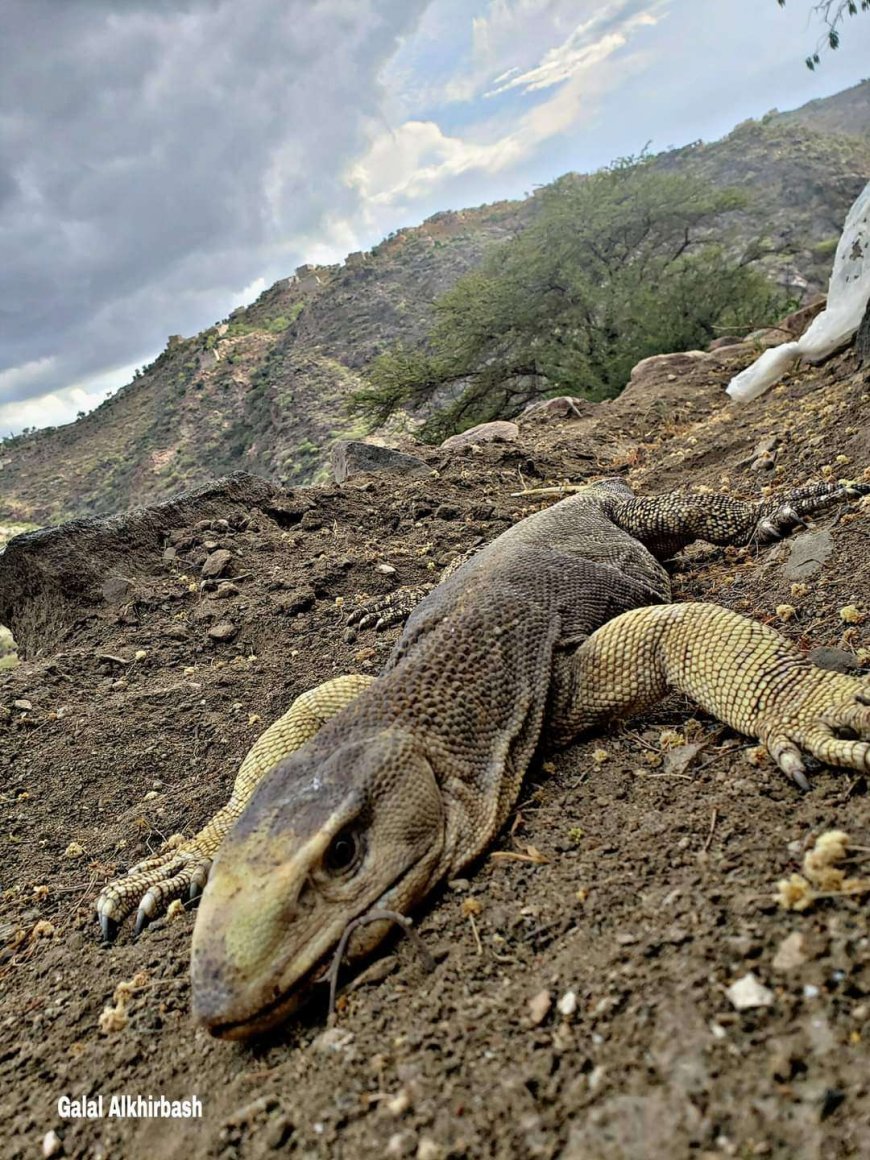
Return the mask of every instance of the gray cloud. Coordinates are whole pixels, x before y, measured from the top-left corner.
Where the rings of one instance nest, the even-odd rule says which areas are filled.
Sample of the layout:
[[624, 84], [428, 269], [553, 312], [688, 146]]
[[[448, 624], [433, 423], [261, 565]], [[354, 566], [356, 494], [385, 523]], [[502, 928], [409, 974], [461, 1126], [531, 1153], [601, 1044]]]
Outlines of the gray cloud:
[[[196, 331], [230, 308], [241, 289], [259, 276], [278, 277], [302, 259], [297, 240], [318, 230], [328, 217], [352, 215], [359, 194], [341, 181], [342, 166], [364, 149], [363, 124], [380, 111], [379, 71], [402, 35], [411, 32], [429, 0], [110, 0], [7, 0], [0, 43], [0, 375], [0, 403], [33, 398], [110, 367], [129, 363], [161, 348], [169, 331]], [[19, 376], [13, 369], [44, 360], [44, 365]]]

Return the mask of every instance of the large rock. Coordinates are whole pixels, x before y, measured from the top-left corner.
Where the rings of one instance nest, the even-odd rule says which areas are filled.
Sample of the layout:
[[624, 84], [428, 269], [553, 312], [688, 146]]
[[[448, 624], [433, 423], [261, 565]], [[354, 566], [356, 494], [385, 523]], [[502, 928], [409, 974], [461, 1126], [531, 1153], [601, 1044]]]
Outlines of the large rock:
[[537, 401], [526, 406], [522, 413], [522, 420], [533, 415], [548, 418], [583, 418], [595, 413], [598, 405], [582, 398], [568, 395], [564, 395]]
[[490, 442], [513, 442], [518, 438], [519, 430], [517, 424], [509, 421], [493, 421], [472, 427], [465, 431], [449, 437], [443, 441], [440, 446], [442, 450], [455, 451], [473, 445]]
[[[698, 351], [689, 351], [650, 356], [637, 363], [633, 369], [628, 383], [616, 401], [620, 409], [630, 408], [635, 415], [639, 408], [679, 404], [689, 400], [696, 400], [700, 393], [706, 391], [714, 369], [719, 365], [718, 360], [730, 352], [716, 354]], [[709, 392], [711, 400], [721, 395], [721, 385], [717, 384]]]
[[426, 463], [417, 457], [386, 447], [361, 441], [339, 441], [334, 444], [331, 457], [333, 474], [337, 483], [342, 483], [352, 476], [368, 473], [389, 473], [405, 475], [427, 475], [430, 469]]
[[820, 294], [815, 296], [803, 306], [779, 321], [774, 329], [782, 332], [782, 340], [786, 341], [800, 337], [819, 314], [825, 309], [827, 300], [826, 295]]
[[783, 574], [787, 579], [798, 581], [805, 580], [817, 574], [831, 555], [834, 546], [830, 531], [826, 529], [801, 534], [788, 541], [789, 555], [783, 567]]

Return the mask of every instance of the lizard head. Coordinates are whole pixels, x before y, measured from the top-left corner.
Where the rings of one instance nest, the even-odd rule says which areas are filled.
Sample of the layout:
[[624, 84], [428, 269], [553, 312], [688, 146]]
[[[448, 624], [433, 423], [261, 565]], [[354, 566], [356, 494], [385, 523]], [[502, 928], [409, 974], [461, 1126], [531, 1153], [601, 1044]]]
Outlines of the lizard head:
[[[432, 769], [409, 734], [388, 728], [365, 739], [326, 747], [315, 742], [278, 763], [261, 781], [239, 820], [223, 842], [212, 867], [196, 921], [192, 953], [193, 1016], [214, 1035], [241, 1039], [268, 1029], [292, 1014], [309, 984], [322, 975], [349, 921], [378, 906], [407, 913], [437, 877], [445, 839], [445, 821], [441, 794]], [[389, 922], [376, 922], [356, 929], [347, 947], [350, 959], [366, 954], [388, 933]]]

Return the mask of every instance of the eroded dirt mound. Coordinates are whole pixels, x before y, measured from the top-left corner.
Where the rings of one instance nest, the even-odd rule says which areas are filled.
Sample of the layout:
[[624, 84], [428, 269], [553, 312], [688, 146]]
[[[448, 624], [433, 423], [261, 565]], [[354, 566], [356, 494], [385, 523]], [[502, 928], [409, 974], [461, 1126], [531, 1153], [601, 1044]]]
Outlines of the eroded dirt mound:
[[[771, 894], [820, 831], [836, 825], [870, 848], [867, 779], [820, 769], [803, 798], [746, 742], [676, 697], [645, 717], [554, 755], [536, 770], [495, 851], [420, 914], [419, 928], [439, 963], [427, 977], [409, 946], [395, 943], [377, 970], [381, 981], [347, 993], [336, 1030], [325, 1037], [322, 1005], [254, 1048], [211, 1042], [189, 1024], [187, 965], [193, 914], [158, 922], [135, 944], [126, 930], [112, 949], [100, 947], [92, 906], [102, 883], [177, 831], [193, 832], [225, 800], [235, 769], [255, 737], [300, 691], [339, 672], [376, 671], [397, 632], [346, 639], [343, 619], [357, 598], [430, 578], [457, 553], [490, 538], [555, 495], [539, 490], [606, 474], [623, 474], [642, 491], [701, 487], [747, 497], [826, 476], [859, 476], [870, 461], [867, 382], [849, 353], [740, 409], [727, 405], [721, 388], [750, 352], [728, 347], [709, 357], [655, 364], [620, 400], [562, 419], [538, 414], [521, 423], [519, 440], [451, 453], [416, 450], [432, 468], [427, 478], [375, 477], [292, 493], [244, 476], [126, 519], [75, 525], [13, 543], [0, 561], [0, 609], [27, 654], [21, 668], [0, 676], [3, 870], [0, 1136], [5, 1156], [38, 1155], [46, 1132], [56, 1132], [64, 1156], [259, 1157], [279, 1148], [303, 1157], [488, 1157], [865, 1156], [870, 1154], [870, 944], [861, 900], [827, 899], [801, 915], [779, 909]], [[800, 565], [788, 545], [756, 552], [694, 548], [673, 568], [679, 599], [715, 599], [779, 626], [804, 649], [825, 645], [867, 660], [868, 624], [843, 621], [841, 608], [869, 611], [866, 510], [822, 519]], [[201, 1120], [62, 1120], [57, 1098], [121, 1094], [181, 1098], [196, 1093], [204, 1103]], [[751, 972], [770, 995], [763, 1005], [738, 1012], [725, 990]], [[99, 1017], [122, 980], [135, 980], [121, 1027], [99, 1030]]]

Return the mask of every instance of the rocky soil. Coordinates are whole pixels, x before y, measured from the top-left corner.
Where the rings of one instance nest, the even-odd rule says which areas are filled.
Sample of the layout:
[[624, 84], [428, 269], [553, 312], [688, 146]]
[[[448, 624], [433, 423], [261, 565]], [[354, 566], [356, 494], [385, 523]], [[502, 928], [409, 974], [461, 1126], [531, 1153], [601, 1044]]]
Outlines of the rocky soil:
[[[418, 453], [431, 469], [424, 476], [372, 475], [295, 491], [242, 475], [128, 517], [18, 538], [0, 559], [0, 619], [14, 630], [25, 660], [0, 676], [2, 915], [0, 919], [0, 1155], [11, 1157], [312, 1157], [520, 1158], [857, 1157], [870, 1155], [870, 949], [865, 898], [827, 897], [801, 913], [781, 909], [773, 895], [822, 830], [846, 829], [867, 866], [870, 818], [867, 778], [818, 768], [809, 795], [798, 794], [750, 744], [676, 697], [645, 716], [543, 758], [492, 851], [416, 916], [438, 966], [427, 976], [408, 942], [390, 944], [364, 985], [344, 992], [336, 1028], [327, 1032], [322, 999], [279, 1033], [250, 1047], [211, 1041], [189, 1023], [187, 967], [193, 912], [158, 921], [136, 942], [127, 929], [111, 949], [100, 945], [92, 904], [103, 882], [177, 831], [195, 831], [226, 798], [236, 766], [256, 736], [300, 691], [339, 672], [376, 671], [398, 630], [346, 639], [344, 618], [360, 597], [427, 580], [453, 557], [553, 499], [560, 484], [619, 473], [645, 493], [692, 487], [750, 497], [824, 477], [861, 477], [870, 462], [870, 382], [849, 351], [740, 409], [726, 403], [722, 385], [753, 353], [742, 346], [648, 361], [617, 402], [535, 414], [520, 423], [516, 440]], [[825, 518], [789, 544], [758, 550], [692, 549], [672, 566], [677, 599], [714, 599], [776, 625], [803, 650], [826, 645], [845, 664], [866, 667], [870, 646], [867, 503]], [[62, 1120], [56, 1100], [104, 1094], [201, 1098], [202, 1119]], [[739, 1010], [729, 989], [742, 980], [759, 1004]]]

